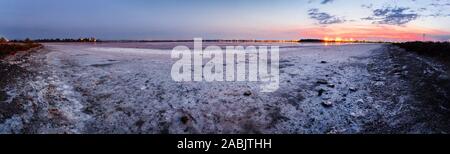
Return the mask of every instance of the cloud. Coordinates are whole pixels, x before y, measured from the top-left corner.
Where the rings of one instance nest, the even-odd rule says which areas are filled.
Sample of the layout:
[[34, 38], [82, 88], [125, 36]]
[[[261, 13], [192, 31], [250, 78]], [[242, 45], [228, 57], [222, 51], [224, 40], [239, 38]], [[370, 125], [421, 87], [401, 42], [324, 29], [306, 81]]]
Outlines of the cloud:
[[[321, 0], [320, 3], [321, 4], [327, 4], [332, 2], [335, 0]], [[308, 3], [309, 4], [314, 3], [312, 2], [316, 2], [316, 0], [309, 0]]]
[[322, 0], [321, 3], [321, 4], [325, 4], [333, 2], [335, 0]]
[[423, 16], [434, 17], [449, 17], [448, 13], [447, 15], [450, 5], [450, 1], [433, 0], [429, 5], [430, 6], [429, 9], [431, 13]]
[[430, 6], [435, 7], [442, 8], [440, 7], [450, 6], [450, 2], [444, 3], [439, 3], [439, 1], [436, 2], [432, 3], [431, 2]]
[[366, 20], [370, 20], [374, 21], [373, 23], [377, 24], [398, 25], [403, 25], [408, 23], [417, 19], [419, 15], [413, 11], [409, 8], [403, 7], [384, 7], [386, 8], [377, 9], [373, 10], [373, 15], [369, 17], [363, 18], [361, 19]]
[[423, 7], [421, 9], [420, 7], [417, 11], [421, 12], [426, 11], [427, 11], [427, 8]]
[[367, 9], [372, 9], [373, 8], [373, 4], [362, 4], [361, 7]]
[[345, 19], [338, 17], [334, 16], [324, 12], [320, 12], [317, 8], [313, 8], [308, 10], [308, 14], [311, 19], [313, 19], [317, 20], [319, 24], [333, 24], [342, 23], [346, 21]]

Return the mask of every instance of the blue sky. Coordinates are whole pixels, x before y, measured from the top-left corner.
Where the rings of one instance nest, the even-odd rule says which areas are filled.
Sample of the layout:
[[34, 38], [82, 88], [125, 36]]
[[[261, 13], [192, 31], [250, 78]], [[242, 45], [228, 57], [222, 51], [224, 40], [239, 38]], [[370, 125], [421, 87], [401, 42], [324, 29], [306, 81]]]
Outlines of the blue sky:
[[96, 37], [102, 39], [191, 39], [195, 37], [202, 37], [206, 39], [287, 39], [336, 37], [377, 40], [413, 40], [422, 39], [426, 33], [426, 39], [439, 40], [450, 40], [450, 0], [316, 0], [196, 0], [134, 0], [130, 1], [118, 0], [7, 0], [0, 0], [0, 36], [5, 36], [11, 39], [34, 38], [61, 38]]

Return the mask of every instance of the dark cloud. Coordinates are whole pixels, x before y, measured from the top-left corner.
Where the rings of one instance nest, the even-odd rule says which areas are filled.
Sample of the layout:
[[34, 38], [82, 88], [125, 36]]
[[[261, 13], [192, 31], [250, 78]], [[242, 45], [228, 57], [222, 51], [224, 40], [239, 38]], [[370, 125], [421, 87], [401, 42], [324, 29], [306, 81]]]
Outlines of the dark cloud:
[[423, 8], [418, 8], [420, 9], [416, 10], [420, 12], [427, 11], [427, 8], [421, 7]]
[[430, 14], [426, 16], [435, 17], [445, 17], [446, 15], [439, 11], [438, 12], [431, 14]]
[[435, 7], [441, 7], [450, 6], [450, 2], [445, 3], [441, 3], [438, 1], [435, 2], [430, 4], [430, 6]]
[[321, 4], [325, 4], [333, 2], [335, 0], [322, 0], [321, 3]]
[[371, 9], [373, 8], [373, 4], [365, 4], [361, 5], [362, 8]]
[[[327, 4], [332, 2], [335, 0], [321, 0], [320, 3], [321, 4]], [[315, 0], [309, 0], [308, 2], [309, 4], [317, 1]]]
[[360, 18], [363, 20], [377, 20], [373, 17], [366, 17], [364, 18]]
[[342, 23], [346, 21], [345, 19], [334, 16], [324, 12], [320, 12], [317, 8], [312, 9], [308, 10], [308, 14], [311, 19], [313, 19], [317, 20], [319, 24], [333, 24]]
[[429, 5], [430, 6], [429, 9], [431, 13], [424, 16], [435, 17], [448, 17], [447, 13], [448, 13], [449, 8], [447, 7], [450, 7], [450, 1], [437, 0], [433, 0]]
[[430, 6], [435, 7], [440, 7], [441, 5], [437, 3], [431, 3]]
[[371, 20], [375, 21], [373, 23], [379, 24], [398, 25], [403, 25], [417, 19], [419, 15], [413, 11], [409, 8], [403, 7], [384, 7], [386, 8], [377, 9], [373, 10], [373, 16], [362, 18], [364, 20]]

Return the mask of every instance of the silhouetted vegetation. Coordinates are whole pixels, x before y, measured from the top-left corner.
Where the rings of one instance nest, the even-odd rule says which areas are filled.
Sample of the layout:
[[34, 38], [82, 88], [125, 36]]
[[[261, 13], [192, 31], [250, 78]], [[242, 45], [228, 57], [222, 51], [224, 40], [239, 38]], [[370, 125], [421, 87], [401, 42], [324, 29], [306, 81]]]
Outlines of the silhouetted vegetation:
[[3, 37], [2, 37], [0, 37], [0, 43], [5, 43], [9, 41], [5, 38]]
[[34, 48], [40, 47], [43, 45], [33, 42], [32, 43], [29, 39], [27, 43], [27, 41], [25, 41], [22, 43], [0, 43], [0, 58], [1, 58], [8, 55], [13, 55], [19, 51], [25, 51]]
[[379, 41], [373, 41], [357, 40], [331, 40], [315, 39], [301, 39], [297, 42], [301, 42], [305, 43], [303, 42], [312, 43], [328, 43], [326, 42], [331, 43], [385, 43], [387, 42]]
[[70, 38], [59, 39], [61, 38], [51, 39], [38, 39], [32, 40], [28, 38], [24, 40], [12, 40], [8, 42], [20, 43], [35, 42], [39, 42], [43, 43], [48, 42], [99, 42], [101, 41], [95, 38], [80, 38], [76, 39]]
[[299, 42], [327, 42], [325, 40], [317, 39], [303, 39], [299, 40]]
[[54, 39], [37, 39], [33, 41], [40, 42], [100, 42], [100, 40], [98, 40], [95, 38], [80, 38], [76, 39], [68, 38], [63, 39], [58, 38]]
[[394, 45], [404, 49], [407, 51], [418, 53], [418, 54], [436, 58], [440, 60], [447, 61], [447, 63], [450, 59], [450, 42], [405, 42], [403, 43], [394, 43]]

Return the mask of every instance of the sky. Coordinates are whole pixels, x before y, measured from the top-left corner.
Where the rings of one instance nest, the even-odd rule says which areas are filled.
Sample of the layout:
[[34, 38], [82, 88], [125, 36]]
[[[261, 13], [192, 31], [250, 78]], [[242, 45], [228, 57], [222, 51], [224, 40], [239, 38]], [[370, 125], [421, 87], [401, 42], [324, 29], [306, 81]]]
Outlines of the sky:
[[191, 39], [198, 37], [205, 39], [274, 39], [293, 40], [305, 38], [330, 39], [338, 38], [343, 39], [399, 41], [423, 40], [444, 41], [450, 40], [450, 0], [133, 0], [129, 1], [121, 0], [0, 0], [0, 35], [11, 39], [68, 38], [91, 37], [108, 40], [154, 40], [177, 39]]

